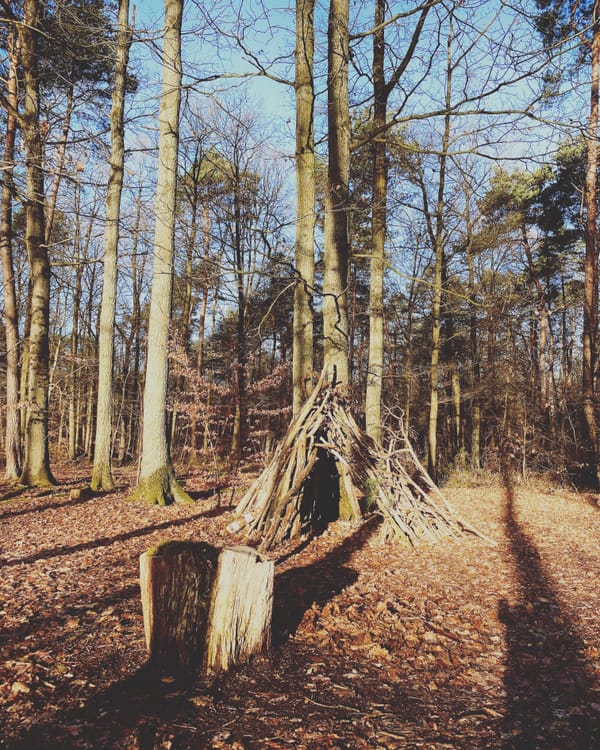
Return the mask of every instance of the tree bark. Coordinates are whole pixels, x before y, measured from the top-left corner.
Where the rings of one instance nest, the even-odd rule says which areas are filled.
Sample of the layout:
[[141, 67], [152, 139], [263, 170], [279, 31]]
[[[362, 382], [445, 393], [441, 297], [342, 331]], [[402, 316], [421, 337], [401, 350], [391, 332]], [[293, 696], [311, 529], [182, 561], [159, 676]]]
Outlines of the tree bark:
[[6, 352], [6, 414], [5, 447], [5, 479], [16, 480], [19, 476], [21, 469], [21, 437], [19, 403], [19, 347], [18, 312], [14, 270], [12, 239], [13, 225], [12, 218], [12, 205], [14, 190], [14, 161], [17, 126], [16, 112], [18, 105], [17, 70], [19, 55], [19, 41], [14, 27], [9, 27], [7, 43], [8, 56], [7, 99], [12, 111], [7, 111], [4, 153], [1, 172], [2, 186], [0, 226], [0, 235], [4, 307], [4, 317]]
[[233, 164], [234, 233], [233, 237], [237, 299], [236, 354], [236, 360], [233, 373], [234, 381], [233, 385], [234, 399], [234, 417], [230, 456], [230, 463], [232, 470], [237, 469], [240, 462], [245, 440], [247, 415], [246, 380], [247, 376], [246, 370], [247, 364], [246, 337], [246, 299], [245, 284], [244, 251], [242, 232], [241, 203], [242, 177], [238, 161]]
[[39, 86], [37, 64], [37, 32], [41, 9], [39, 0], [24, 0], [24, 22], [19, 28], [24, 89], [22, 128], [27, 162], [26, 191], [26, 243], [31, 271], [30, 321], [25, 458], [20, 478], [20, 482], [31, 487], [55, 484], [50, 468], [48, 430], [49, 339], [50, 281], [50, 267], [45, 234], [43, 151], [39, 114]]
[[117, 269], [120, 211], [125, 155], [124, 132], [124, 110], [127, 70], [132, 33], [129, 23], [129, 0], [120, 0], [118, 15], [118, 28], [115, 71], [112, 98], [111, 125], [111, 159], [108, 185], [106, 219], [104, 234], [104, 268], [98, 348], [98, 396], [96, 414], [96, 426], [93, 471], [91, 485], [93, 489], [111, 490], [114, 486], [112, 471], [112, 419], [114, 340], [117, 282]]
[[347, 285], [350, 248], [348, 227], [349, 213], [350, 142], [351, 137], [348, 93], [349, 25], [349, 0], [330, 0], [328, 31], [328, 171], [325, 201], [324, 274], [323, 291], [323, 328], [324, 366], [330, 378], [336, 377], [337, 381], [348, 385], [350, 381], [349, 362], [349, 344], [347, 300]]
[[314, 54], [314, 0], [296, 0], [296, 50], [295, 54], [296, 76], [295, 84], [296, 104], [296, 224], [295, 257], [297, 279], [294, 291], [293, 342], [293, 413], [295, 417], [309, 392], [312, 380], [313, 360], [313, 307], [314, 263], [315, 189], [315, 164], [313, 119], [315, 98], [313, 76]]
[[433, 480], [437, 481], [438, 464], [437, 459], [437, 436], [439, 401], [439, 374], [440, 366], [443, 283], [445, 258], [444, 243], [444, 227], [443, 223], [444, 213], [445, 184], [451, 125], [451, 117], [450, 113], [452, 85], [452, 71], [451, 48], [453, 36], [453, 24], [451, 20], [448, 34], [444, 128], [440, 153], [439, 178], [435, 218], [435, 235], [433, 239], [435, 258], [432, 311], [431, 355], [430, 368], [430, 402], [428, 432], [428, 471]]
[[372, 238], [370, 268], [369, 303], [369, 349], [365, 407], [366, 433], [378, 443], [382, 443], [382, 423], [381, 412], [384, 353], [384, 313], [383, 309], [385, 241], [387, 228], [387, 192], [388, 180], [387, 157], [387, 105], [390, 94], [398, 83], [412, 58], [431, 6], [422, 9], [410, 42], [405, 54], [388, 81], [385, 80], [385, 16], [388, 3], [384, 0], [376, 0], [373, 37], [373, 90], [374, 98], [373, 127], [374, 131], [372, 185]]
[[598, 144], [600, 69], [600, 10], [598, 2], [594, 2], [592, 24], [593, 37], [591, 47], [592, 65], [592, 75], [590, 99], [590, 111], [587, 138], [587, 159], [584, 198], [586, 212], [585, 231], [584, 285], [583, 316], [583, 361], [582, 384], [583, 410], [590, 461], [597, 487], [600, 487], [600, 468], [598, 454], [598, 438], [595, 408], [596, 385], [598, 310], [598, 278], [597, 235], [597, 177], [599, 150]]
[[365, 432], [380, 445], [382, 441], [381, 397], [382, 393], [384, 321], [383, 316], [384, 264], [387, 200], [387, 158], [386, 135], [387, 103], [388, 93], [386, 89], [384, 70], [385, 42], [384, 21], [387, 4], [386, 0], [376, 0], [373, 41], [373, 75], [374, 105], [373, 125], [375, 133], [373, 147], [372, 194], [372, 237], [370, 267], [369, 306], [369, 349], [365, 407]]
[[78, 173], [75, 189], [75, 226], [74, 247], [75, 281], [73, 291], [72, 325], [70, 339], [70, 383], [68, 428], [69, 444], [68, 453], [71, 460], [76, 459], [79, 449], [79, 433], [80, 421], [77, 417], [79, 402], [78, 394], [81, 392], [78, 374], [79, 334], [79, 322], [81, 302], [82, 276], [81, 251], [81, 218], [80, 211], [81, 185]]
[[465, 222], [466, 226], [466, 242], [465, 251], [467, 260], [468, 274], [469, 326], [469, 336], [471, 360], [470, 377], [471, 403], [471, 447], [470, 462], [472, 470], [477, 471], [481, 468], [481, 453], [480, 449], [481, 431], [481, 406], [480, 387], [481, 373], [479, 349], [479, 340], [475, 299], [475, 277], [473, 243], [473, 225], [470, 208], [471, 191], [465, 188], [466, 202]]
[[163, 54], [163, 78], [159, 118], [159, 144], [152, 284], [151, 293], [146, 371], [143, 402], [144, 408], [140, 479], [131, 499], [144, 499], [148, 502], [162, 505], [174, 502], [193, 502], [176, 481], [172, 467], [167, 438], [166, 409], [168, 374], [168, 351], [173, 281], [174, 225], [178, 155], [179, 117], [181, 93], [181, 31], [183, 0], [165, 0], [165, 28]]

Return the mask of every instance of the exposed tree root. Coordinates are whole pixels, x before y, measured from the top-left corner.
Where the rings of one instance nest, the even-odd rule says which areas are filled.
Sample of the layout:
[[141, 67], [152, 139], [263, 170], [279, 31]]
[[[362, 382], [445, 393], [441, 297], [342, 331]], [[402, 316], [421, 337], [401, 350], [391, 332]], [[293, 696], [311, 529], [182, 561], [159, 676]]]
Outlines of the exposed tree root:
[[133, 492], [129, 495], [128, 500], [133, 501], [137, 501], [142, 500], [150, 504], [155, 504], [164, 506], [176, 503], [193, 504], [194, 500], [190, 496], [181, 486], [178, 482], [173, 472], [172, 468], [167, 466], [157, 470], [151, 476], [140, 478], [137, 486]]

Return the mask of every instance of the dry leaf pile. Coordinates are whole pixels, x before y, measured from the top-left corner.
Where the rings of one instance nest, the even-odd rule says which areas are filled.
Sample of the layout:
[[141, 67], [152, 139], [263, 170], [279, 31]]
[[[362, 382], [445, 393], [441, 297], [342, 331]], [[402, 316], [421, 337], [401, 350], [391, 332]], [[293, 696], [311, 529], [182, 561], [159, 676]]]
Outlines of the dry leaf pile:
[[151, 675], [146, 668], [138, 587], [138, 555], [167, 537], [230, 543], [224, 531], [232, 513], [220, 507], [201, 476], [189, 480], [187, 486], [199, 499], [195, 506], [160, 507], [125, 503], [126, 483], [109, 495], [86, 499], [71, 499], [67, 475], [64, 484], [47, 495], [17, 496], [0, 502], [0, 747], [14, 750], [28, 748], [96, 748], [104, 750], [280, 749], [453, 748], [543, 749], [600, 748], [600, 511], [593, 497], [560, 491], [540, 492], [517, 487], [513, 492], [497, 487], [446, 491], [447, 496], [462, 516], [497, 542], [495, 548], [472, 536], [415, 549], [380, 543], [376, 519], [361, 525], [335, 523], [321, 536], [277, 548], [273, 652], [210, 683], [182, 684], [173, 677]]

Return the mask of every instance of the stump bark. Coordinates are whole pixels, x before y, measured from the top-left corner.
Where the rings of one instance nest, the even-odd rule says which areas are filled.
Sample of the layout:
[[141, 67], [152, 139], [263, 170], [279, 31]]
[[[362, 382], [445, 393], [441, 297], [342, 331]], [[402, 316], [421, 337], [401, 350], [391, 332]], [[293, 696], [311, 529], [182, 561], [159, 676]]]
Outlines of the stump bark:
[[180, 672], [190, 675], [223, 671], [270, 647], [274, 564], [249, 547], [230, 547], [220, 550], [205, 543], [183, 542], [167, 542], [140, 555], [140, 582], [146, 643], [151, 663], [161, 671]]

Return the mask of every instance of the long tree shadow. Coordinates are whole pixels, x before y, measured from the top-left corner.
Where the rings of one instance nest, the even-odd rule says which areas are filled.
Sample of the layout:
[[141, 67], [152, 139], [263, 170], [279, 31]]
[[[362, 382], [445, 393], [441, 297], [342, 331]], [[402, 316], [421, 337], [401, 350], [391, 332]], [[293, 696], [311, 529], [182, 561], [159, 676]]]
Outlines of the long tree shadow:
[[512, 484], [508, 476], [505, 481], [506, 493], [505, 527], [510, 544], [520, 590], [520, 603], [512, 607], [503, 599], [499, 605], [499, 615], [506, 627], [507, 661], [504, 679], [508, 705], [505, 721], [505, 750], [532, 750], [536, 748], [562, 748], [570, 750], [591, 750], [600, 746], [598, 699], [592, 690], [593, 674], [586, 660], [584, 644], [561, 604], [543, 565], [538, 551], [529, 536], [523, 531], [515, 512], [515, 498]]
[[[0, 520], [10, 518], [57, 509], [61, 510], [66, 508], [84, 504], [97, 499], [109, 493], [97, 494], [81, 498], [65, 500], [61, 498], [54, 499], [53, 501], [41, 504], [35, 504], [41, 495], [37, 495], [32, 497], [28, 497], [27, 501], [31, 502], [31, 506], [24, 508], [20, 508], [0, 513]], [[21, 494], [19, 490], [16, 495]], [[4, 502], [4, 497], [0, 502]]]
[[159, 524], [154, 524], [112, 536], [106, 536], [70, 546], [63, 546], [56, 548], [43, 550], [29, 556], [0, 562], [0, 568], [32, 563], [40, 560], [44, 560], [110, 545], [119, 542], [152, 534], [157, 530], [174, 528], [185, 525], [200, 518], [212, 517], [216, 514], [214, 510], [204, 511], [181, 519], [169, 520]]

